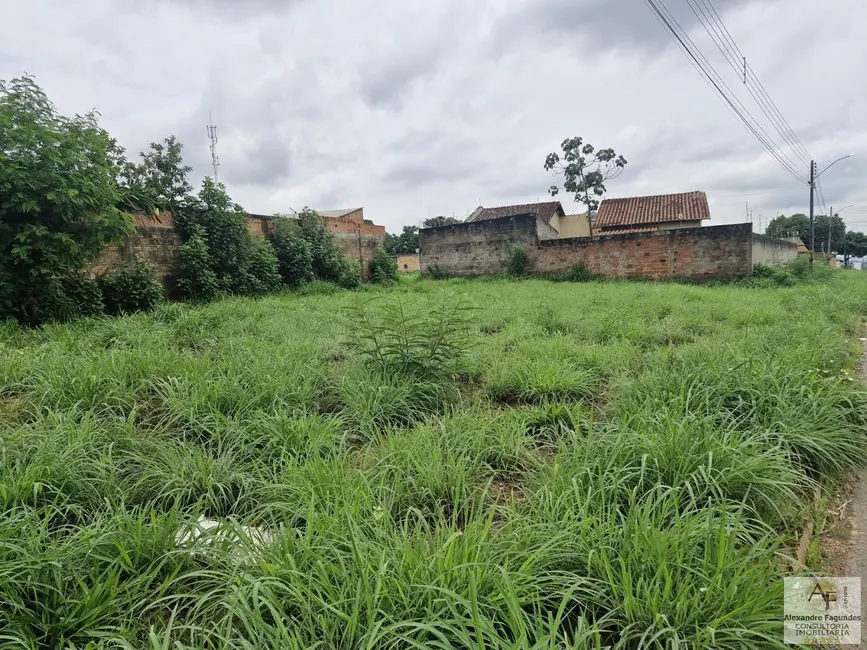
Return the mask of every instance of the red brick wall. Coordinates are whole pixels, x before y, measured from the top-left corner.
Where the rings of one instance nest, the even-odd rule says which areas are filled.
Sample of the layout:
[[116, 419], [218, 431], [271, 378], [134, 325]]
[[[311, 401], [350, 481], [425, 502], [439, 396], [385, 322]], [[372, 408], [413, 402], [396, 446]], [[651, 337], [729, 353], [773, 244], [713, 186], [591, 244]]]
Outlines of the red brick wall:
[[520, 216], [420, 230], [420, 266], [424, 274], [435, 264], [449, 274], [467, 276], [503, 273], [510, 247], [517, 242], [527, 253], [530, 271], [537, 273], [562, 273], [580, 264], [599, 275], [618, 278], [646, 278], [660, 280], [677, 278], [704, 279], [729, 279], [749, 276], [752, 272], [752, 236], [750, 224], [743, 224], [582, 238], [539, 240], [534, 215]]
[[679, 278], [700, 279], [730, 279], [749, 276], [752, 272], [752, 234], [750, 224], [731, 225], [669, 230], [656, 232], [541, 241], [527, 252], [534, 271], [542, 273], [560, 273], [580, 264], [595, 274], [617, 278], [634, 278], [638, 277], [660, 280]]
[[179, 233], [172, 228], [142, 226], [128, 236], [123, 246], [109, 246], [103, 249], [100, 254], [91, 264], [88, 269], [93, 275], [99, 275], [118, 268], [122, 263], [140, 260], [154, 264], [160, 277], [164, 282], [177, 262], [181, 242]]

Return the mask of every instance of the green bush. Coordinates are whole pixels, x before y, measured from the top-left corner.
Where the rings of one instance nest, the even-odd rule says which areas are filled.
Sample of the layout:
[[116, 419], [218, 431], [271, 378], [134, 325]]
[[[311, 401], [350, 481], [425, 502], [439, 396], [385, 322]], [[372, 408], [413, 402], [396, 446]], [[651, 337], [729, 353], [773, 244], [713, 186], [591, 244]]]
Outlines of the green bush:
[[370, 281], [376, 283], [383, 284], [396, 281], [398, 277], [398, 268], [396, 259], [389, 254], [384, 248], [378, 249], [369, 264], [370, 270]]
[[357, 261], [347, 259], [341, 255], [340, 264], [340, 273], [337, 282], [338, 286], [345, 289], [352, 290], [358, 289], [362, 283], [362, 271], [361, 266]]
[[74, 316], [88, 317], [100, 315], [106, 310], [103, 300], [103, 294], [98, 281], [86, 273], [80, 271], [68, 274], [61, 279], [62, 288], [66, 299], [74, 308]]
[[216, 298], [219, 292], [219, 285], [216, 275], [212, 269], [209, 250], [205, 240], [205, 231], [200, 225], [192, 228], [185, 243], [180, 246], [179, 253], [179, 260], [175, 273], [175, 282], [179, 293], [182, 297], [192, 300], [208, 301]]
[[508, 257], [506, 263], [506, 274], [511, 277], [520, 277], [525, 274], [528, 261], [526, 251], [523, 247], [515, 243], [510, 243]]
[[176, 271], [179, 292], [187, 297], [202, 300], [212, 299], [220, 292], [243, 294], [259, 294], [274, 290], [279, 287], [278, 261], [269, 243], [251, 234], [247, 226], [247, 215], [240, 206], [232, 201], [223, 185], [206, 178], [198, 195], [187, 199], [179, 208], [175, 221], [186, 248], [183, 252]]
[[753, 270], [753, 277], [760, 279], [765, 279], [773, 283], [784, 286], [791, 286], [796, 283], [793, 275], [783, 268], [779, 266], [772, 266], [761, 264], [756, 264]]
[[445, 268], [438, 264], [431, 264], [425, 271], [424, 275], [428, 276], [436, 280], [443, 280], [448, 278], [450, 274], [448, 272]]
[[810, 272], [809, 254], [800, 254], [786, 264], [786, 267], [789, 273], [795, 277], [801, 279], [807, 278]]
[[579, 264], [574, 266], [568, 271], [560, 275], [556, 280], [566, 282], [587, 282], [595, 280], [596, 276], [588, 269], [583, 265]]
[[312, 249], [307, 240], [301, 236], [300, 228], [296, 220], [277, 215], [273, 220], [274, 228], [270, 236], [271, 244], [274, 248], [278, 263], [278, 269], [283, 283], [291, 287], [298, 287], [314, 279]]
[[252, 236], [249, 245], [248, 258], [239, 270], [239, 279], [235, 284], [239, 293], [250, 295], [267, 293], [275, 291], [280, 287], [281, 283], [278, 261], [274, 250], [270, 243], [262, 237]]
[[99, 285], [102, 291], [106, 312], [113, 315], [150, 311], [154, 309], [164, 297], [164, 288], [157, 276], [155, 267], [151, 264], [139, 261], [122, 265], [116, 272], [104, 275], [99, 278]]

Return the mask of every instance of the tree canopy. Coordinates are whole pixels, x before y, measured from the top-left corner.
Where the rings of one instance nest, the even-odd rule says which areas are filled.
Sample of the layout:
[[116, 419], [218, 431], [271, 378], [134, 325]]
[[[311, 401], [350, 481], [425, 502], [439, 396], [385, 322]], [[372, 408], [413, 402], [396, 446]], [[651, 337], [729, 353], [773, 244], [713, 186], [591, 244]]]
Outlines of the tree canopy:
[[389, 233], [386, 236], [386, 250], [393, 255], [408, 254], [412, 254], [417, 251], [419, 244], [418, 226], [410, 225], [406, 225], [399, 235]]
[[[544, 169], [563, 176], [563, 189], [574, 195], [574, 201], [586, 205], [589, 221], [591, 212], [598, 209], [600, 199], [607, 190], [605, 183], [621, 174], [627, 163], [626, 159], [610, 148], [597, 150], [591, 143], [584, 143], [583, 138], [575, 136], [564, 140], [561, 144], [562, 156], [555, 151], [547, 155], [544, 165]], [[552, 185], [549, 189], [550, 196], [556, 196], [561, 189], [556, 185]]]
[[0, 312], [12, 313], [23, 322], [34, 324], [42, 319], [41, 312], [51, 301], [63, 273], [86, 266], [107, 244], [121, 241], [133, 227], [132, 217], [117, 208], [122, 196], [118, 186], [117, 146], [108, 133], [99, 127], [97, 114], [93, 112], [69, 117], [59, 115], [45, 93], [30, 77], [24, 76], [0, 84]]
[[[837, 215], [830, 217], [826, 215], [814, 215], [815, 247], [811, 248], [816, 252], [830, 252], [842, 250], [846, 229], [845, 222]], [[798, 237], [811, 249], [809, 218], [806, 214], [797, 213], [787, 217], [783, 215], [773, 218], [765, 230], [766, 235], [778, 238]], [[831, 243], [830, 251], [828, 250], [829, 229], [830, 227]]]
[[462, 223], [461, 220], [453, 217], [437, 216], [426, 219], [422, 222], [422, 228], [431, 228]]

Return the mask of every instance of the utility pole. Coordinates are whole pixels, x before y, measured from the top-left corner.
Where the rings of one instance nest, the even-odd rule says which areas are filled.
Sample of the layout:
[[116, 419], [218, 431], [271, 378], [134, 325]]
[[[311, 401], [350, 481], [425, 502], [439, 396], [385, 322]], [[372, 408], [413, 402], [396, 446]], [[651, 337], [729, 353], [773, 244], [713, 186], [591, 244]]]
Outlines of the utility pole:
[[831, 231], [833, 211], [833, 206], [830, 206], [830, 209], [828, 217], [828, 246], [827, 251], [830, 256], [831, 250]]
[[816, 165], [815, 161], [811, 160], [810, 167], [810, 179], [809, 186], [810, 190], [809, 203], [810, 246], [809, 255], [809, 261], [810, 269], [812, 270], [814, 259], [815, 240], [814, 237], [814, 202], [815, 180]]

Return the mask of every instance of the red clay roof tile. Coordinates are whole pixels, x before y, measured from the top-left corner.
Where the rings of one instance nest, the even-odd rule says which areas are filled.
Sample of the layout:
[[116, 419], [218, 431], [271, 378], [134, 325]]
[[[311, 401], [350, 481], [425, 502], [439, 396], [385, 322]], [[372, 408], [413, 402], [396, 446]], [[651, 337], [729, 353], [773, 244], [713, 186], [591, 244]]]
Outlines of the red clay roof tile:
[[706, 194], [700, 190], [686, 193], [612, 199], [603, 200], [600, 205], [595, 225], [601, 229], [608, 227], [623, 227], [639, 224], [649, 224], [710, 219], [710, 213]]

